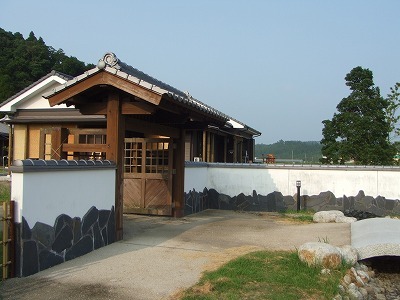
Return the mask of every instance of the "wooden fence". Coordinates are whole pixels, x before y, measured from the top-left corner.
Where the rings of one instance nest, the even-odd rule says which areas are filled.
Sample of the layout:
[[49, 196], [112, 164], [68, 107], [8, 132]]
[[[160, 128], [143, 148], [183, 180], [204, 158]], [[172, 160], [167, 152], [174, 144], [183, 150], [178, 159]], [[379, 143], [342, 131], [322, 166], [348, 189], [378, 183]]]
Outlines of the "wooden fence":
[[15, 204], [14, 200], [9, 202], [3, 202], [3, 217], [1, 220], [3, 224], [3, 238], [1, 244], [2, 244], [3, 254], [2, 263], [0, 266], [2, 269], [2, 279], [11, 278], [15, 276], [14, 269], [15, 271], [15, 241], [14, 212]]

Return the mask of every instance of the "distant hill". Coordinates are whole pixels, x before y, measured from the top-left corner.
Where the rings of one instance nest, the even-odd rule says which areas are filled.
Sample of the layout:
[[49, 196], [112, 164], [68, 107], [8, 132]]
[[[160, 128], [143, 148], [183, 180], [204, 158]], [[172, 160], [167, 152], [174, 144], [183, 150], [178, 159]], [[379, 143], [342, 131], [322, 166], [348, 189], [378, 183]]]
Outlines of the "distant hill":
[[300, 141], [285, 141], [281, 140], [273, 144], [268, 145], [264, 144], [255, 144], [255, 154], [256, 158], [262, 158], [262, 155], [273, 154], [277, 161], [282, 160], [301, 160], [307, 163], [318, 163], [322, 155], [321, 150], [322, 145], [317, 141], [308, 141], [304, 142]]
[[80, 74], [89, 69], [95, 66], [91, 64], [86, 64], [74, 57], [65, 55], [62, 49], [57, 50], [50, 46], [46, 45], [44, 41], [40, 36], [38, 39], [32, 31], [26, 39], [20, 33], [16, 33], [8, 32], [0, 27], [0, 103], [23, 89], [42, 77], [54, 70], [73, 76]]

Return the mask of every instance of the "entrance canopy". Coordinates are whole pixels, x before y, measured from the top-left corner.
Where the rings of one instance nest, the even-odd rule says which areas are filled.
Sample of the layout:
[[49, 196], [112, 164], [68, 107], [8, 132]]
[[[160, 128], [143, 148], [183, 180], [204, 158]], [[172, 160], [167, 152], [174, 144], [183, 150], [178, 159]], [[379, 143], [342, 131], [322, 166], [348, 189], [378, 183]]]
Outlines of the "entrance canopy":
[[89, 115], [106, 114], [106, 95], [111, 91], [123, 91], [121, 109], [122, 115], [141, 115], [140, 119], [168, 126], [179, 127], [183, 126], [188, 129], [203, 129], [207, 126], [212, 126], [218, 130], [223, 130], [232, 134], [250, 138], [261, 135], [260, 132], [244, 124], [194, 98], [188, 93], [183, 92], [148, 75], [122, 62], [112, 53], [107, 53], [98, 63], [96, 67], [54, 89], [49, 93], [43, 96], [49, 100], [50, 107], [64, 103], [69, 106], [73, 105], [83, 113]]

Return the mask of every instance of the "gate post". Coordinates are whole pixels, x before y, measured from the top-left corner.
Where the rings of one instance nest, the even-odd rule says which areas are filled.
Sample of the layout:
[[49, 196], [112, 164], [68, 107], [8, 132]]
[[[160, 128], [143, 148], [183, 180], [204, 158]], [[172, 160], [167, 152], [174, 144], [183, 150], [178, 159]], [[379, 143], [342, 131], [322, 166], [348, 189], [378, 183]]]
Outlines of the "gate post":
[[2, 243], [3, 251], [2, 263], [1, 265], [3, 273], [2, 280], [15, 277], [15, 228], [14, 219], [15, 201], [10, 201], [9, 203], [5, 202], [3, 204], [3, 210], [4, 214], [3, 219], [3, 239]]

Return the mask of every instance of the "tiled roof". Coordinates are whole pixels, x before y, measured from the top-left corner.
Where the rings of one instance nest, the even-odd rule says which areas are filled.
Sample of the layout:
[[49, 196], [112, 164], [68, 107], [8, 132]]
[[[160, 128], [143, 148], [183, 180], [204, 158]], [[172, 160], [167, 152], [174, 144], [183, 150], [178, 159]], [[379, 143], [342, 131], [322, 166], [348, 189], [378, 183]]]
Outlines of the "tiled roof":
[[74, 77], [60, 72], [59, 72], [52, 70], [54, 71], [52, 71], [33, 83], [14, 95], [7, 99], [1, 103], [2, 106], [6, 104], [24, 93], [34, 87], [38, 84], [51, 77], [52, 76], [57, 76], [67, 81], [72, 79]]
[[[241, 122], [234, 119], [214, 108], [194, 98], [188, 93], [183, 92], [161, 81], [156, 79], [133, 67], [127, 64], [122, 62], [116, 57], [114, 53], [107, 53], [99, 61], [96, 67], [66, 82], [64, 85], [54, 88], [52, 92], [43, 95], [46, 99], [60, 92], [70, 86], [74, 85], [87, 78], [103, 70], [110, 73], [123, 78], [131, 82], [139, 85], [161, 95], [166, 94], [179, 103], [201, 111], [214, 117], [225, 120], [229, 126], [235, 129], [245, 130], [254, 135], [260, 135], [261, 133]], [[235, 124], [239, 124], [239, 126], [234, 126]]]

